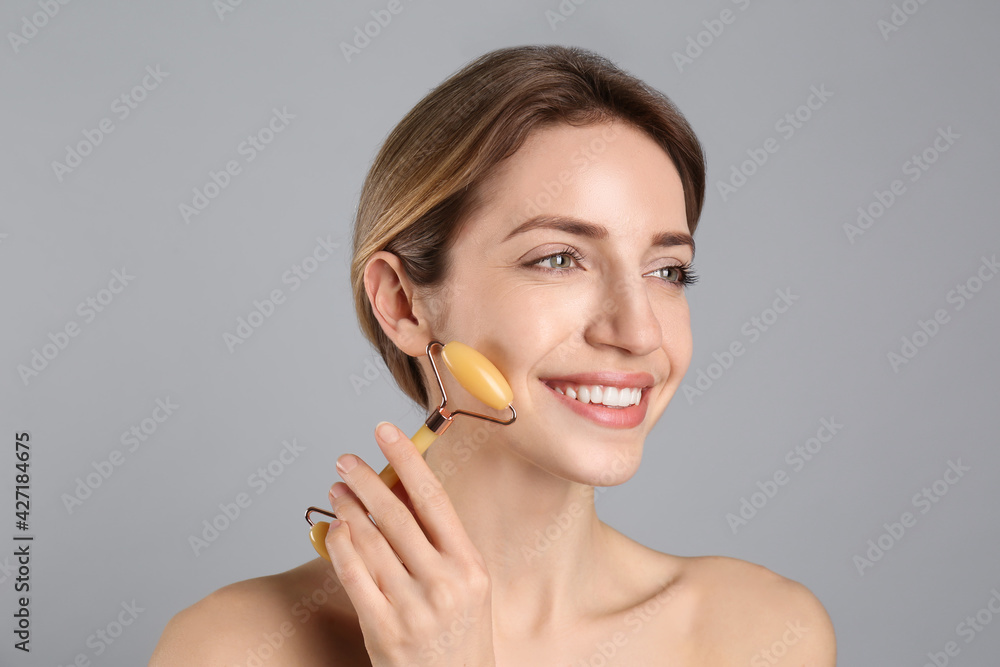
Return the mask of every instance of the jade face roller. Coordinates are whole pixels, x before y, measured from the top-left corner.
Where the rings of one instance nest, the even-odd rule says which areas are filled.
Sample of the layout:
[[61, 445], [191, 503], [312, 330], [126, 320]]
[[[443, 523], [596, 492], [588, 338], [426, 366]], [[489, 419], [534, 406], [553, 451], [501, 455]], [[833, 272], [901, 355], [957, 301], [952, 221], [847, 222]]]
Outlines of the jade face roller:
[[[508, 382], [494, 365], [476, 350], [458, 341], [452, 341], [447, 344], [431, 341], [426, 348], [442, 397], [441, 403], [411, 439], [419, 453], [423, 454], [433, 441], [449, 427], [456, 415], [462, 414], [505, 425], [513, 423], [517, 416], [511, 401], [513, 394]], [[513, 417], [504, 421], [478, 413], [461, 410], [447, 411], [448, 399], [432, 351], [435, 346], [440, 347], [440, 354], [446, 366], [462, 387], [483, 403], [497, 410], [510, 409]], [[326, 560], [330, 560], [325, 544], [329, 523], [322, 521], [314, 524], [310, 518], [312, 511], [336, 518], [334, 513], [312, 506], [305, 511], [305, 519], [311, 525], [310, 538], [315, 549]], [[400, 479], [390, 464], [378, 474], [391, 490]]]

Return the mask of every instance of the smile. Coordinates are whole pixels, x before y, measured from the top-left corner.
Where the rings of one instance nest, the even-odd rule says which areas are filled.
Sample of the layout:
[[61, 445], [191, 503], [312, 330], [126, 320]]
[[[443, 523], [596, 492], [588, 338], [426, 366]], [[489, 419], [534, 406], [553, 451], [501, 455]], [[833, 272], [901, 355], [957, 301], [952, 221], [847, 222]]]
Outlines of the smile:
[[581, 385], [559, 380], [541, 381], [557, 400], [577, 414], [587, 418], [602, 426], [620, 429], [633, 428], [641, 424], [645, 417], [648, 405], [646, 387], [621, 387], [598, 385]]
[[640, 403], [642, 387], [623, 387], [596, 385], [586, 385], [555, 381], [554, 380], [547, 383], [556, 391], [582, 403], [624, 408]]

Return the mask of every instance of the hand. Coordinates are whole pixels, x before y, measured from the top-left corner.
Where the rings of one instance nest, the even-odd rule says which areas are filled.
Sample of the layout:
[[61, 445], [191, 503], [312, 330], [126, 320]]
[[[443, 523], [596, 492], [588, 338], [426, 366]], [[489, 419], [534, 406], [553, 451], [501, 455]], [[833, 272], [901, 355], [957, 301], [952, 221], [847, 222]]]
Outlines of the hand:
[[485, 561], [470, 540], [442, 486], [410, 439], [392, 424], [384, 423], [376, 431], [376, 441], [401, 480], [391, 491], [369, 465], [349, 453], [338, 458], [338, 470], [344, 482], [335, 483], [330, 491], [331, 507], [342, 523], [332, 522], [325, 543], [336, 572], [356, 611], [373, 667], [494, 665], [491, 582]]

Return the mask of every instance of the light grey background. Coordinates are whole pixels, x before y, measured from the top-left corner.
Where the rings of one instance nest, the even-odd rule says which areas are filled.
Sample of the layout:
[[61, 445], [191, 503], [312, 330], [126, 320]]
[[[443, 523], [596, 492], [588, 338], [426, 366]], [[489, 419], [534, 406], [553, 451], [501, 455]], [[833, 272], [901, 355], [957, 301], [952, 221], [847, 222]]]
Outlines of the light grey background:
[[[957, 627], [1000, 590], [997, 350], [1000, 280], [990, 280], [960, 309], [947, 296], [1000, 250], [996, 208], [998, 5], [985, 0], [957, 2], [568, 2], [540, 2], [410, 2], [348, 63], [340, 49], [388, 2], [338, 3], [247, 0], [221, 16], [211, 2], [71, 2], [16, 48], [9, 37], [41, 10], [37, 0], [3, 4], [0, 275], [3, 310], [0, 387], [5, 541], [0, 557], [5, 665], [65, 665], [81, 653], [98, 665], [144, 665], [170, 616], [229, 582], [285, 570], [314, 557], [302, 511], [325, 500], [337, 457], [348, 450], [382, 464], [371, 430], [384, 418], [412, 433], [422, 422], [358, 332], [349, 290], [350, 226], [364, 176], [385, 135], [425, 93], [475, 56], [497, 47], [533, 43], [572, 44], [594, 49], [666, 93], [686, 115], [706, 148], [710, 176], [695, 262], [702, 279], [689, 293], [696, 351], [686, 380], [647, 442], [642, 467], [629, 483], [597, 493], [600, 517], [651, 548], [682, 555], [722, 554], [749, 560], [804, 583], [819, 596], [834, 620], [842, 665], [921, 665], [952, 640], [961, 649], [951, 665], [994, 665], [1000, 652], [1000, 617], [968, 639]], [[32, 653], [12, 649], [14, 432], [31, 432]], [[287, 300], [232, 353], [222, 336], [275, 288]], [[233, 159], [243, 170], [187, 225], [178, 208]], [[253, 502], [198, 556], [188, 540], [242, 492]], [[52, 166], [106, 117], [115, 129], [60, 182]], [[906, 189], [853, 244], [844, 229], [897, 178]], [[295, 116], [252, 163], [237, 151], [242, 140], [266, 126], [276, 107]], [[717, 186], [771, 136], [779, 148], [725, 201]], [[941, 308], [949, 318], [909, 362], [893, 370], [888, 358]], [[788, 481], [735, 533], [726, 518], [780, 470]], [[862, 574], [855, 561], [907, 510], [917, 522]], [[38, 375], [23, 380], [18, 370], [72, 321], [81, 329]], [[315, 249], [318, 236], [340, 245], [297, 290], [281, 276]], [[180, 406], [133, 452], [119, 438], [167, 399]], [[104, 289], [122, 267], [135, 278], [89, 323], [76, 306]], [[71, 512], [64, 499], [117, 449], [122, 464]], [[111, 103], [142, 83], [147, 66], [169, 73], [124, 120]], [[799, 470], [785, 455], [815, 436], [824, 417], [844, 426]], [[915, 182], [903, 168], [948, 128], [959, 136]], [[831, 95], [788, 139], [775, 125], [824, 85]], [[144, 610], [100, 656], [93, 635], [133, 602]], [[951, 460], [969, 468], [934, 505], [914, 504], [914, 496], [941, 479]], [[294, 439], [304, 450], [264, 487], [249, 478]], [[798, 299], [754, 341], [749, 333], [777, 296], [787, 289]], [[703, 52], [679, 70], [673, 58], [701, 34]], [[727, 369], [709, 367], [736, 341], [746, 349]], [[688, 398], [700, 371], [716, 376], [707, 392]], [[710, 40], [707, 26], [728, 8], [732, 22]], [[891, 21], [895, 6], [908, 20], [884, 36], [878, 22]]]

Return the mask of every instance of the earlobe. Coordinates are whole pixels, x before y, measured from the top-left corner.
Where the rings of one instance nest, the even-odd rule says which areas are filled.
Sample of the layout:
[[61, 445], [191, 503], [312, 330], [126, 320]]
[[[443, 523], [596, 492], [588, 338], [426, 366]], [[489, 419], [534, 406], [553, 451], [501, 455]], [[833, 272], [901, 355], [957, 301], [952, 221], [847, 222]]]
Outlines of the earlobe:
[[378, 251], [369, 259], [364, 272], [364, 282], [367, 294], [375, 316], [386, 335], [390, 338], [397, 347], [409, 356], [418, 357], [424, 354], [427, 343], [431, 340], [427, 322], [419, 319], [414, 309], [413, 287], [399, 257], [387, 251]]

